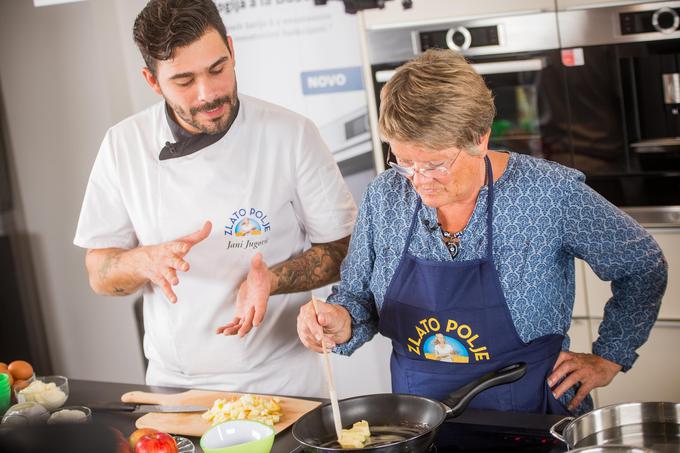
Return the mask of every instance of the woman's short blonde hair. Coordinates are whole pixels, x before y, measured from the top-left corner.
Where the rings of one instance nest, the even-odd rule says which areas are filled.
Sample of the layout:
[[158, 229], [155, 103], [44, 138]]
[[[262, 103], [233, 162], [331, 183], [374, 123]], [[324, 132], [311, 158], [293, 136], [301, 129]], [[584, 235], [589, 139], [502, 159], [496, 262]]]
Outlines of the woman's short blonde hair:
[[481, 77], [465, 59], [461, 54], [450, 50], [430, 49], [397, 69], [392, 77], [382, 89], [380, 96], [379, 132], [383, 141], [395, 140], [423, 145], [426, 149], [437, 150], [456, 147], [475, 154], [483, 136], [490, 130], [495, 113], [492, 94]]

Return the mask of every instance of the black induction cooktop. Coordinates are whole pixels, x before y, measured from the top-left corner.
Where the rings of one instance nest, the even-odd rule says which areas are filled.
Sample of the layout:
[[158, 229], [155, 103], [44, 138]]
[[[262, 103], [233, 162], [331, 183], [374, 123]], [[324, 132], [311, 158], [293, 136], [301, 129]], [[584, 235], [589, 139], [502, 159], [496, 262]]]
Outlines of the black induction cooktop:
[[[566, 445], [554, 438], [550, 433], [550, 427], [563, 418], [562, 416], [473, 410], [466, 410], [462, 415], [451, 419], [442, 424], [439, 430], [433, 447], [422, 453], [474, 452], [537, 453], [555, 453], [567, 451]], [[297, 453], [303, 451], [299, 443], [293, 451]]]
[[538, 453], [553, 453], [567, 451], [566, 445], [553, 437], [549, 431], [551, 426], [564, 417], [560, 416], [518, 413], [468, 410], [460, 416], [449, 420], [442, 425], [435, 441], [437, 453], [454, 452], [515, 452]]

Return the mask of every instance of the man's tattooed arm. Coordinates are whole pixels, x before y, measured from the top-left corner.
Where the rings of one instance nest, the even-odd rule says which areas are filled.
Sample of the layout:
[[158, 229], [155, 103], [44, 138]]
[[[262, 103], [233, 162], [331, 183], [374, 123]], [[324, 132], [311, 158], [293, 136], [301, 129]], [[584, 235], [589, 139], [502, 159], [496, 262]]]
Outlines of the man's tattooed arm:
[[190, 266], [184, 259], [185, 255], [190, 251], [192, 247], [209, 236], [212, 226], [211, 222], [205, 221], [202, 228], [177, 239], [153, 245], [139, 246], [131, 249], [113, 248], [88, 249], [86, 256], [86, 267], [89, 275], [90, 285], [96, 293], [103, 295], [114, 295], [119, 296], [131, 294], [147, 283], [151, 283], [162, 290], [169, 301], [173, 303], [177, 301], [177, 297], [172, 288], [179, 283], [178, 272], [188, 272]]
[[106, 249], [88, 249], [86, 256], [86, 266], [89, 275], [90, 285], [97, 294], [106, 295], [122, 296], [132, 294], [149, 280], [139, 276], [135, 277], [134, 272], [131, 272], [129, 260], [129, 254], [130, 250], [115, 248], [108, 248]]
[[271, 295], [306, 291], [320, 287], [339, 280], [340, 274], [340, 265], [347, 253], [350, 239], [350, 235], [346, 237], [329, 243], [312, 244], [311, 248], [300, 255], [290, 259], [273, 267], [270, 271], [274, 274]]

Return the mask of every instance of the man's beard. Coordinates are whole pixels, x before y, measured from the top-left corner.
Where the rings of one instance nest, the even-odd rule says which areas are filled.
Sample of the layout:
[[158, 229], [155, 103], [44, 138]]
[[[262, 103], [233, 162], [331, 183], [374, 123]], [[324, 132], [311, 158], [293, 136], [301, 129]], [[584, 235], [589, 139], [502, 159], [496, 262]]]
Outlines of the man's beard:
[[[232, 93], [216, 99], [200, 106], [191, 108], [188, 113], [181, 107], [172, 103], [166, 98], [166, 100], [172, 109], [173, 112], [185, 122], [202, 133], [211, 135], [221, 133], [230, 127], [237, 113], [237, 105], [238, 101], [236, 84]], [[208, 119], [200, 121], [195, 116], [200, 112], [212, 110], [226, 104], [226, 112], [220, 117], [212, 120]]]

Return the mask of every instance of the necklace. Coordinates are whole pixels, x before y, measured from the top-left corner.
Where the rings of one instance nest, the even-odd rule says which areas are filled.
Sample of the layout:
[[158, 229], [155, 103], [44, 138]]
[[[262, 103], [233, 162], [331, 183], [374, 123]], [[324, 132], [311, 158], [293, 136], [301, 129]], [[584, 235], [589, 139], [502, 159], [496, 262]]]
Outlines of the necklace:
[[[452, 258], [455, 258], [458, 254], [460, 250], [461, 244], [461, 240], [464, 231], [467, 226], [467, 224], [459, 231], [452, 233], [443, 229], [442, 224], [438, 222], [438, 225], [442, 235], [442, 238], [446, 246], [449, 251]], [[487, 175], [484, 169], [486, 169], [486, 162], [482, 159], [482, 172], [484, 175], [484, 182], [482, 186], [486, 185], [487, 181]], [[468, 217], [468, 222], [470, 220]]]
[[460, 242], [463, 234], [463, 230], [453, 233], [451, 233], [443, 229], [440, 224], [438, 224], [443, 237], [444, 242], [446, 246], [449, 251], [452, 258], [455, 258], [459, 252], [460, 248]]

